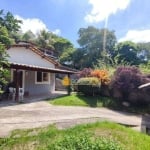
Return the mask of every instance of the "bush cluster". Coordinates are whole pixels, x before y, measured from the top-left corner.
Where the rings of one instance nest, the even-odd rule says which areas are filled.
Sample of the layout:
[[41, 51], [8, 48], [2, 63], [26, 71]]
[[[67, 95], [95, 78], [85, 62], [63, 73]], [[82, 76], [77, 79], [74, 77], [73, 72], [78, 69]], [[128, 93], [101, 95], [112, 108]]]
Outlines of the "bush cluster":
[[[111, 80], [110, 80], [108, 72], [105, 70], [98, 70], [84, 69], [82, 73], [83, 78], [80, 78], [77, 83], [78, 85], [78, 91], [83, 93], [87, 95], [91, 95], [100, 94], [104, 96], [109, 96], [122, 101], [127, 101], [130, 103], [138, 105], [145, 104], [149, 104], [150, 100], [150, 87], [141, 89], [139, 89], [139, 86], [150, 82], [150, 75], [144, 75], [137, 67], [131, 66], [121, 66], [117, 68]], [[100, 85], [101, 83], [101, 87], [100, 89]], [[83, 75], [84, 73], [84, 77]]]
[[100, 89], [100, 84], [101, 86], [99, 79], [95, 77], [88, 77], [84, 78], [80, 78], [77, 82], [78, 86], [78, 91], [83, 93], [87, 95], [93, 95], [93, 96], [97, 93], [98, 93]]
[[91, 77], [95, 77], [98, 78], [102, 85], [106, 85], [109, 84], [110, 80], [109, 74], [107, 70], [103, 69], [99, 69], [93, 70], [90, 68], [84, 68], [81, 72], [80, 70], [79, 76], [78, 74], [79, 78]]
[[137, 69], [139, 68], [133, 67], [118, 67], [111, 82], [111, 84], [112, 88], [116, 88], [120, 90], [121, 92], [126, 94], [133, 89], [137, 89], [139, 85], [140, 86], [143, 82], [143, 78], [141, 72]]
[[[112, 96], [116, 97], [114, 98], [119, 98], [125, 101], [125, 100], [131, 102], [131, 103], [135, 103], [139, 102], [141, 103], [145, 103], [147, 98], [145, 95], [146, 94], [145, 91], [142, 90], [138, 88], [141, 85], [150, 82], [150, 78], [148, 78], [148, 76], [142, 74], [138, 68], [136, 67], [126, 67], [122, 66], [124, 67], [118, 67], [111, 81], [110, 86], [112, 90]], [[141, 96], [138, 95], [141, 93]]]
[[109, 75], [108, 71], [103, 69], [101, 70], [95, 69], [97, 70], [93, 70], [91, 73], [91, 76], [96, 77], [99, 79], [102, 85], [108, 85], [110, 81]]

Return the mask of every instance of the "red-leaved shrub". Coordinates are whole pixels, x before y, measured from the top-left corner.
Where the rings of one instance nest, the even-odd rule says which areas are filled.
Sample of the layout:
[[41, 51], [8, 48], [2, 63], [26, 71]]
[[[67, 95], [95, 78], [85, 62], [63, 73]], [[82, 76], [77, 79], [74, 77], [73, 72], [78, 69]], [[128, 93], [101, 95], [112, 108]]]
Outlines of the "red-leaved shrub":
[[[135, 102], [140, 101], [144, 102], [144, 95], [145, 93], [147, 96], [147, 93], [143, 92], [141, 88], [140, 90], [138, 87], [143, 84], [150, 82], [150, 78], [149, 78], [145, 75], [143, 75], [137, 67], [126, 67], [122, 66], [124, 67], [118, 67], [110, 84], [110, 86], [113, 92], [112, 94], [114, 97], [119, 98], [123, 100], [127, 100], [131, 102]], [[136, 93], [139, 94], [140, 91], [143, 95], [143, 96], [137, 96], [136, 98]], [[130, 95], [134, 95], [134, 99], [133, 96]]]
[[91, 77], [91, 75], [92, 69], [90, 68], [84, 68], [83, 70], [79, 72], [78, 77], [80, 78], [87, 77]]

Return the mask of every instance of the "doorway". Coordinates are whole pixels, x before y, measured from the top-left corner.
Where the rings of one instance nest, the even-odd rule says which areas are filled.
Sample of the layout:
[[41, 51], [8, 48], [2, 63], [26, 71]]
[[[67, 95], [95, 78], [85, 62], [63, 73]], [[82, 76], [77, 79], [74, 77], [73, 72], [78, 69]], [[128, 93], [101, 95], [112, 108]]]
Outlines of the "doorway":
[[[19, 88], [24, 88], [24, 70], [19, 70], [18, 73], [18, 78]], [[14, 83], [16, 83], [16, 76], [17, 78], [16, 72], [17, 74], [16, 70], [13, 69], [11, 73], [11, 81]]]

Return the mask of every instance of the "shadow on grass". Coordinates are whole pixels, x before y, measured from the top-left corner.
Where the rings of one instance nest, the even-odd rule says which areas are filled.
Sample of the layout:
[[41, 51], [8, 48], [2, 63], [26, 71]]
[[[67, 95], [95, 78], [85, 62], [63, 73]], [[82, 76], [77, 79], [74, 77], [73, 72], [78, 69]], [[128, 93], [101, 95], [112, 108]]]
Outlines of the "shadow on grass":
[[[110, 97], [106, 97], [98, 95], [91, 96], [82, 94], [83, 93], [75, 93], [71, 95], [63, 95], [58, 97], [64, 99], [64, 101], [62, 100], [60, 104], [58, 100], [58, 104], [55, 105], [61, 104], [60, 105], [72, 106], [81, 106], [98, 107], [106, 107], [110, 109], [120, 111], [134, 113], [138, 114], [142, 114], [149, 113], [150, 115], [150, 105], [139, 106], [131, 105], [131, 103], [128, 107], [123, 105], [122, 102], [124, 101], [120, 100], [114, 99]], [[57, 99], [53, 98], [54, 99], [48, 99], [48, 101], [57, 101]], [[82, 102], [83, 100], [84, 104], [81, 105], [80, 100]], [[68, 101], [67, 105], [64, 102], [67, 101], [68, 99]], [[72, 99], [74, 100], [72, 104]], [[77, 98], [78, 98], [76, 103], [76, 99]], [[78, 102], [79, 100], [79, 104]], [[68, 104], [69, 102], [69, 105]]]
[[106, 107], [114, 109], [118, 108], [118, 103], [115, 103], [117, 102], [113, 99], [108, 97], [104, 97], [97, 95], [92, 96], [84, 95], [80, 93], [79, 94], [78, 92], [77, 97], [79, 97], [79, 99], [81, 99], [85, 102], [91, 107]]

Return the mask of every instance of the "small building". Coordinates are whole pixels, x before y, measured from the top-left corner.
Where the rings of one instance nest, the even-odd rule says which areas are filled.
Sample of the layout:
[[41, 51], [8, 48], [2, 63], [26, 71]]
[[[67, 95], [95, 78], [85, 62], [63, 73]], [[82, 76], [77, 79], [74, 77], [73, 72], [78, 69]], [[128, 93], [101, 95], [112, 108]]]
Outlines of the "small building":
[[30, 43], [24, 42], [18, 42], [20, 43], [11, 46], [7, 51], [8, 55], [9, 55], [8, 59], [9, 65], [10, 63], [11, 77], [11, 81], [15, 86], [16, 90], [16, 94], [15, 98], [17, 101], [19, 92], [19, 88], [21, 88], [24, 90], [24, 94], [27, 95], [32, 95], [48, 93], [52, 93], [55, 89], [55, 75], [56, 73], [65, 74], [69, 76], [75, 72], [73, 71], [61, 69], [61, 65], [59, 62], [52, 58], [48, 56], [34, 45]]

